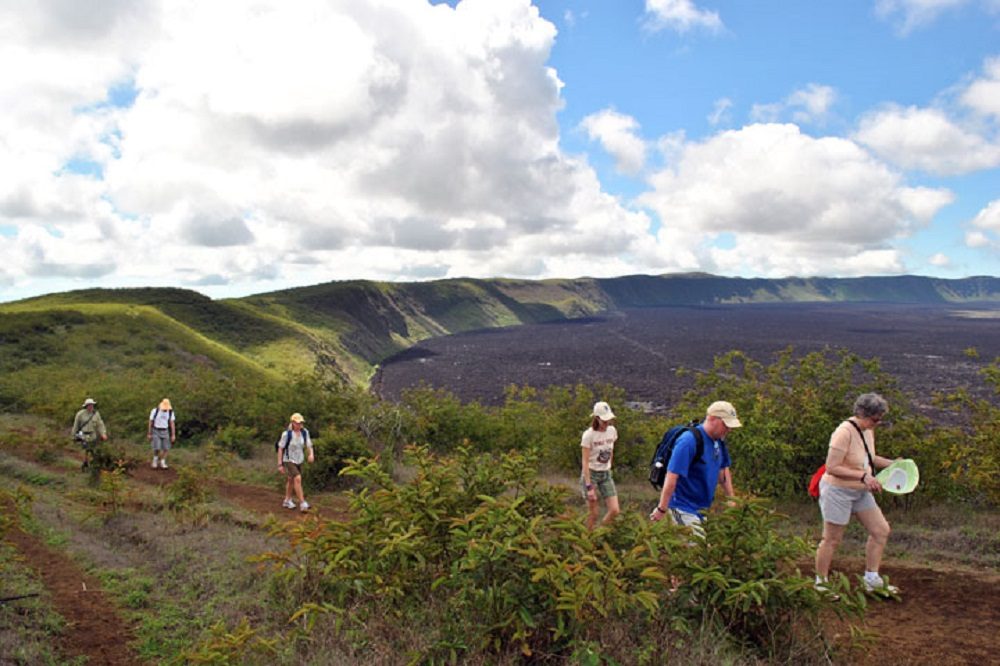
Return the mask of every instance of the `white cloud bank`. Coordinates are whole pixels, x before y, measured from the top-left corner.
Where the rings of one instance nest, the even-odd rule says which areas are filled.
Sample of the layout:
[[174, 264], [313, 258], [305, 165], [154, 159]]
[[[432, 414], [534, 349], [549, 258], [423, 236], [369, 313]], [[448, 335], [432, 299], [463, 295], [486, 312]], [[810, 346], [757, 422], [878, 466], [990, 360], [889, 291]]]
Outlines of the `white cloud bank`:
[[[606, 193], [586, 158], [562, 152], [556, 115], [562, 107], [561, 82], [547, 63], [557, 33], [528, 0], [465, 0], [455, 8], [412, 0], [221, 1], [110, 0], [95, 8], [77, 3], [20, 1], [0, 4], [0, 61], [8, 65], [0, 87], [0, 299], [14, 290], [64, 289], [67, 280], [89, 285], [188, 285], [245, 293], [345, 278], [414, 279], [453, 276], [600, 276], [695, 269], [750, 275], [850, 275], [900, 272], [906, 268], [894, 242], [927, 222], [952, 196], [948, 191], [907, 187], [901, 175], [848, 139], [806, 137], [795, 125], [757, 124], [691, 142], [680, 131], [657, 140], [668, 166], [651, 174], [638, 210]], [[636, 119], [609, 111], [594, 113], [582, 126], [631, 174], [648, 167], [649, 156]], [[721, 19], [685, 0], [649, 2], [646, 10], [674, 29], [722, 29]], [[832, 92], [816, 86], [784, 101], [796, 112], [822, 115], [833, 101]], [[968, 91], [968, 104], [991, 114], [995, 67]]]
[[[891, 242], [926, 224], [940, 208], [953, 200], [950, 191], [907, 187], [901, 177], [848, 139], [808, 137], [791, 124], [760, 124], [718, 134], [706, 141], [686, 143], [671, 165], [650, 177], [651, 190], [641, 198], [662, 220], [657, 247], [649, 249], [672, 258], [686, 253], [692, 265], [719, 272], [773, 276], [893, 273], [904, 270], [903, 258]], [[697, 252], [691, 241], [706, 233], [720, 241]]]

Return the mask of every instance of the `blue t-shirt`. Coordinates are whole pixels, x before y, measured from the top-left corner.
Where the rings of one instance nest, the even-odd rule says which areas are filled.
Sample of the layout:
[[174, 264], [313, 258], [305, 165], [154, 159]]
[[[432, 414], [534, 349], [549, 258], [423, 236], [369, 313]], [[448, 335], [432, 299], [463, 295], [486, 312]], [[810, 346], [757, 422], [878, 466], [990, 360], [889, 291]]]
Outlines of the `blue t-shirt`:
[[697, 429], [701, 432], [704, 443], [704, 450], [701, 461], [694, 461], [697, 449], [697, 444], [694, 434], [689, 431], [682, 434], [677, 440], [667, 467], [668, 471], [679, 474], [676, 487], [668, 506], [689, 513], [700, 513], [711, 506], [721, 470], [730, 466], [730, 460], [727, 448], [720, 440], [714, 440], [705, 433], [703, 426], [699, 425]]

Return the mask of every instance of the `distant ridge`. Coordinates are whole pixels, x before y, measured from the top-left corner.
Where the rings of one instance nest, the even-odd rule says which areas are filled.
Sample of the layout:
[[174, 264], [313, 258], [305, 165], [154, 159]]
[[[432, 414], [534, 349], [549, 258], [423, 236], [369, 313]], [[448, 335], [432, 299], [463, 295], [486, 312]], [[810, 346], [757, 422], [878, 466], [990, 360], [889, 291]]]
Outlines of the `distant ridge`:
[[[72, 310], [84, 317], [130, 317], [129, 326], [137, 327], [136, 311], [153, 311], [176, 322], [178, 331], [211, 343], [217, 349], [243, 357], [249, 367], [273, 375], [287, 370], [316, 371], [361, 383], [368, 379], [376, 364], [424, 339], [470, 330], [576, 318], [629, 308], [787, 302], [885, 302], [914, 304], [1000, 302], [1000, 278], [988, 276], [948, 279], [914, 276], [839, 278], [730, 278], [701, 273], [634, 276], [536, 280], [456, 278], [426, 282], [394, 283], [356, 280], [321, 284], [217, 301], [193, 291], [172, 288], [91, 289], [53, 294], [0, 305], [0, 350], [4, 346], [3, 327], [14, 322], [19, 313]], [[170, 344], [183, 347], [180, 332]]]

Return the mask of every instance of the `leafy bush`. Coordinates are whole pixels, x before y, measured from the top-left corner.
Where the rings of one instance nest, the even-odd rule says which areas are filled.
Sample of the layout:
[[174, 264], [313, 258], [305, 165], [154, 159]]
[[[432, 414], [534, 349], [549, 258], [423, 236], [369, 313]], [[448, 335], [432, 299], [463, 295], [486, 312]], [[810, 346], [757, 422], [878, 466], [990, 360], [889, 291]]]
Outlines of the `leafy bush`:
[[219, 429], [214, 438], [214, 443], [221, 449], [235, 454], [243, 459], [251, 459], [260, 441], [258, 431], [252, 427], [236, 425], [231, 423]]
[[[289, 538], [289, 550], [261, 557], [275, 563], [277, 578], [298, 596], [300, 606], [292, 619], [305, 617], [310, 625], [332, 616], [342, 639], [358, 661], [389, 651], [419, 662], [566, 657], [599, 644], [603, 657], [632, 663], [638, 653], [649, 663], [665, 663], [697, 631], [707, 630], [736, 646], [749, 647], [764, 657], [818, 656], [826, 649], [819, 618], [826, 611], [857, 617], [864, 609], [863, 595], [849, 593], [846, 578], [837, 583], [844, 599], [837, 603], [813, 589], [811, 575], [801, 575], [794, 564], [813, 551], [803, 540], [779, 537], [773, 525], [780, 518], [761, 502], [746, 502], [711, 518], [704, 541], [693, 541], [690, 531], [662, 521], [654, 524], [635, 512], [626, 513], [611, 527], [589, 532], [578, 518], [565, 512], [565, 491], [539, 482], [533, 470], [537, 461], [515, 450], [490, 457], [461, 448], [454, 457], [436, 456], [425, 447], [408, 449], [408, 461], [417, 471], [411, 482], [395, 483], [375, 459], [354, 461], [342, 473], [362, 479], [366, 487], [351, 494], [352, 519], [345, 523], [289, 523], [275, 529]], [[680, 585], [672, 594], [672, 580]]]
[[992, 388], [991, 397], [976, 398], [967, 389], [938, 397], [937, 404], [953, 413], [960, 425], [935, 429], [922, 452], [921, 471], [921, 488], [925, 487], [925, 477], [942, 488], [942, 495], [996, 505], [1000, 504], [1000, 356], [981, 370], [986, 388]]
[[303, 468], [303, 484], [306, 489], [313, 491], [326, 490], [344, 486], [346, 481], [340, 474], [350, 460], [372, 454], [363, 435], [355, 431], [337, 431], [324, 438], [314, 440], [315, 459], [313, 463], [306, 463]]

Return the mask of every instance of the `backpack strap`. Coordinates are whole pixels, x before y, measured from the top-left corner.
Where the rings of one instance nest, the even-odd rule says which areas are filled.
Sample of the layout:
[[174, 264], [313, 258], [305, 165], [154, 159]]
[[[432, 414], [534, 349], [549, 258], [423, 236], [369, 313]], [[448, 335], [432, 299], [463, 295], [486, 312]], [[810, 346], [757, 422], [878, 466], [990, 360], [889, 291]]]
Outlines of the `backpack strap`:
[[696, 452], [693, 461], [704, 463], [704, 440], [701, 431], [696, 426], [687, 428], [693, 433], [696, 443]]
[[852, 420], [848, 419], [847, 422], [851, 424], [859, 434], [863, 443], [868, 460], [871, 470], [871, 474], [875, 476], [875, 467], [872, 455], [869, 449], [868, 444], [860, 427]]

